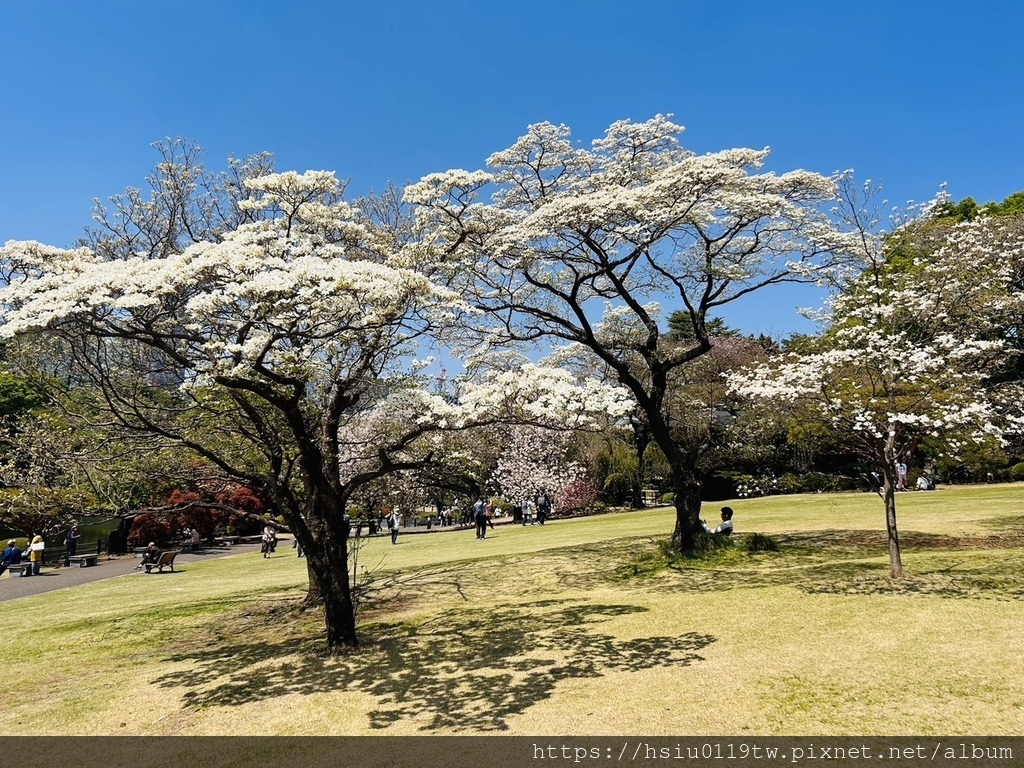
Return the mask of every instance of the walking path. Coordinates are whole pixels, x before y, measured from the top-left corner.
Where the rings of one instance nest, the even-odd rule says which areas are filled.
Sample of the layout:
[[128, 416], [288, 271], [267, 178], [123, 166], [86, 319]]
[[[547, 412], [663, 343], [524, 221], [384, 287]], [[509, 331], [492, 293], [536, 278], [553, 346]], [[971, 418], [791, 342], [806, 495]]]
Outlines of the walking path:
[[[141, 573], [135, 570], [140, 560], [131, 556], [106, 557], [101, 555], [97, 566], [44, 567], [38, 576], [26, 577], [12, 576], [7, 572], [0, 576], [0, 602], [67, 588], [100, 580]], [[260, 543], [255, 543], [205, 549], [198, 552], [180, 553], [175, 560], [175, 568], [183, 566], [182, 570], [190, 563], [260, 551]], [[429, 530], [425, 524], [414, 526], [406, 526], [401, 529], [401, 535], [464, 531], [472, 529], [473, 525], [432, 526]], [[282, 550], [291, 557], [291, 538], [279, 538], [278, 543], [279, 557]], [[494, 520], [494, 525], [507, 525], [513, 522], [511, 516]], [[377, 533], [377, 537], [387, 537], [387, 531]]]
[[[67, 588], [95, 581], [133, 574], [146, 575], [135, 570], [140, 560], [129, 555], [108, 558], [101, 555], [97, 565], [88, 567], [44, 567], [38, 576], [25, 577], [10, 576], [8, 572], [0, 576], [0, 602]], [[191, 563], [260, 551], [260, 543], [205, 549], [198, 552], [180, 553], [174, 561], [176, 571], [181, 565], [183, 571]], [[148, 578], [155, 578], [160, 574], [152, 574]]]

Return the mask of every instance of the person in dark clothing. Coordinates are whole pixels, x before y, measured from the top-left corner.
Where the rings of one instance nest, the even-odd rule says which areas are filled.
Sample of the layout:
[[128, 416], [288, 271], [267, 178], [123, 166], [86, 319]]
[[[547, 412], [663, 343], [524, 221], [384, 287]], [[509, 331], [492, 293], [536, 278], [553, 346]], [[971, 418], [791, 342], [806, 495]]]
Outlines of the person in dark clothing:
[[487, 529], [486, 502], [483, 496], [479, 496], [473, 507], [473, 513], [476, 529], [476, 537], [478, 540], [486, 538]]
[[546, 492], [542, 492], [536, 497], [537, 521], [543, 526], [549, 517], [551, 512], [551, 502]]
[[144, 568], [145, 565], [158, 563], [161, 555], [161, 551], [157, 546], [155, 542], [150, 542], [145, 552], [140, 563], [136, 568], [136, 570], [140, 570]]
[[65, 543], [66, 551], [64, 561], [65, 568], [66, 567], [70, 566], [70, 558], [76, 554], [77, 547], [77, 543], [80, 537], [77, 526], [72, 526], [66, 536]]
[[22, 555], [21, 551], [16, 545], [16, 541], [12, 539], [7, 542], [7, 547], [0, 558], [0, 574], [4, 573], [10, 565], [20, 564], [22, 561]]

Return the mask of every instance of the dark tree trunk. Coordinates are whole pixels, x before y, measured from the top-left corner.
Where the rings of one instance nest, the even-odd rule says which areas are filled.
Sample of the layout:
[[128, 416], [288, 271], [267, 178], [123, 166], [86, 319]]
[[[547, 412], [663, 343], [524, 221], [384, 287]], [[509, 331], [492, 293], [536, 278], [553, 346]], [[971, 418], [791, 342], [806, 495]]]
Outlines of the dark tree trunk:
[[306, 557], [309, 586], [303, 606], [323, 606], [328, 653], [335, 654], [358, 645], [356, 632], [355, 609], [350, 581], [348, 555], [350, 524], [345, 518], [344, 505], [332, 491], [313, 495], [308, 499], [304, 519], [305, 525], [297, 525], [295, 531]]
[[646, 507], [642, 493], [642, 484], [639, 480], [634, 479], [631, 489], [631, 507], [635, 509], [640, 509]]
[[903, 578], [904, 574], [902, 563], [897, 524], [895, 496], [895, 489], [897, 481], [895, 470], [895, 455], [890, 462], [889, 456], [892, 452], [887, 449], [881, 467], [883, 480], [882, 495], [885, 507], [886, 517], [886, 525], [890, 563], [890, 574], [892, 578]]
[[704, 530], [700, 523], [701, 497], [699, 480], [691, 473], [677, 471], [674, 476], [673, 483], [675, 496], [674, 501], [676, 512], [676, 523], [672, 540], [672, 550], [679, 553], [693, 552], [698, 535]]
[[[323, 604], [319, 577], [311, 561], [307, 554], [307, 569], [308, 583], [307, 594], [303, 601], [303, 608], [319, 607]], [[304, 546], [304, 551], [308, 551]]]
[[632, 484], [632, 504], [634, 508], [642, 508], [646, 506], [643, 500], [642, 488], [646, 471], [646, 451], [651, 442], [650, 432], [646, 424], [634, 420], [632, 426], [637, 464], [637, 471]]

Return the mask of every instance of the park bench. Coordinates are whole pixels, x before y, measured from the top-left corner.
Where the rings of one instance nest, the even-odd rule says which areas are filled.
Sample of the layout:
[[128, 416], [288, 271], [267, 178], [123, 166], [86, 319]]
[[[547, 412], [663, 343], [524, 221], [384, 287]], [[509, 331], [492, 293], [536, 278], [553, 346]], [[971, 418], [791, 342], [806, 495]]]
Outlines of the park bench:
[[98, 562], [98, 554], [83, 554], [79, 555], [77, 554], [68, 557], [69, 564], [77, 563], [81, 567], [95, 566]]
[[24, 561], [20, 563], [8, 565], [8, 569], [12, 577], [15, 576], [19, 576], [23, 577], [31, 575], [31, 562], [28, 561]]
[[163, 571], [164, 567], [169, 567], [172, 573], [174, 571], [173, 564], [176, 556], [179, 552], [178, 550], [162, 552], [156, 563], [146, 563], [145, 566], [146, 573], [152, 573], [154, 568], [159, 572]]

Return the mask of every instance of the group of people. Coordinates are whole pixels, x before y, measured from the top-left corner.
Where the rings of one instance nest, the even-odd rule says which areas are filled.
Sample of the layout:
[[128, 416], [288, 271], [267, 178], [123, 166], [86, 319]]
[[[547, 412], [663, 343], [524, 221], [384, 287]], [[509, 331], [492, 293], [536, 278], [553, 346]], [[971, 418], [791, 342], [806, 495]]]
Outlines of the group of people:
[[532, 525], [536, 523], [544, 525], [552, 512], [552, 504], [546, 492], [539, 492], [534, 499], [528, 497], [522, 500], [519, 505], [519, 510], [522, 519], [520, 523], [524, 526], [528, 524]]
[[[534, 497], [528, 497], [521, 500], [518, 505], [513, 505], [513, 519], [521, 521], [522, 526], [538, 524], [544, 525], [552, 513], [552, 504], [547, 493], [542, 491]], [[493, 518], [502, 516], [503, 512], [500, 507], [494, 506], [490, 500], [482, 495], [477, 498], [472, 507], [471, 514], [476, 530], [476, 538], [480, 540], [485, 539], [488, 529], [494, 529]]]
[[201, 542], [201, 535], [198, 529], [185, 527], [182, 532], [183, 541], [189, 543], [193, 550], [198, 549]]
[[492, 520], [494, 513], [494, 508], [491, 502], [481, 495], [477, 499], [473, 505], [473, 518], [476, 530], [476, 537], [478, 541], [486, 538], [488, 527], [493, 530], [494, 526]]
[[[505, 512], [484, 495], [480, 495], [457, 520], [461, 525], [472, 524], [476, 530], [476, 538], [480, 540], [485, 539], [488, 531], [494, 529], [493, 519], [504, 516]], [[552, 513], [552, 504], [547, 492], [541, 492], [534, 498], [523, 499], [518, 505], [513, 505], [514, 520], [522, 520], [523, 525], [539, 522], [543, 526]], [[387, 529], [390, 534], [392, 543], [396, 545], [403, 518], [397, 510], [383, 510], [379, 517], [370, 519], [369, 533], [373, 535], [379, 530]], [[438, 513], [437, 524], [442, 527], [454, 525], [456, 521], [454, 509], [447, 508]], [[361, 534], [362, 522], [357, 528], [357, 536]]]
[[441, 527], [448, 527], [455, 524], [455, 511], [450, 507], [441, 510], [437, 516], [437, 524]]
[[[912, 489], [909, 480], [909, 472], [907, 464], [901, 459], [894, 464], [895, 479], [894, 491], [907, 491]], [[914, 489], [921, 491], [935, 490], [935, 481], [929, 466], [926, 466], [913, 485]], [[879, 491], [884, 487], [883, 477], [876, 471], [870, 471], [869, 476], [870, 490]]]
[[12, 565], [21, 564], [26, 558], [31, 565], [29, 575], [39, 575], [42, 563], [45, 546], [43, 538], [39, 535], [35, 535], [24, 551], [19, 548], [15, 539], [8, 540], [7, 545], [0, 557], [0, 574], [4, 573]]

